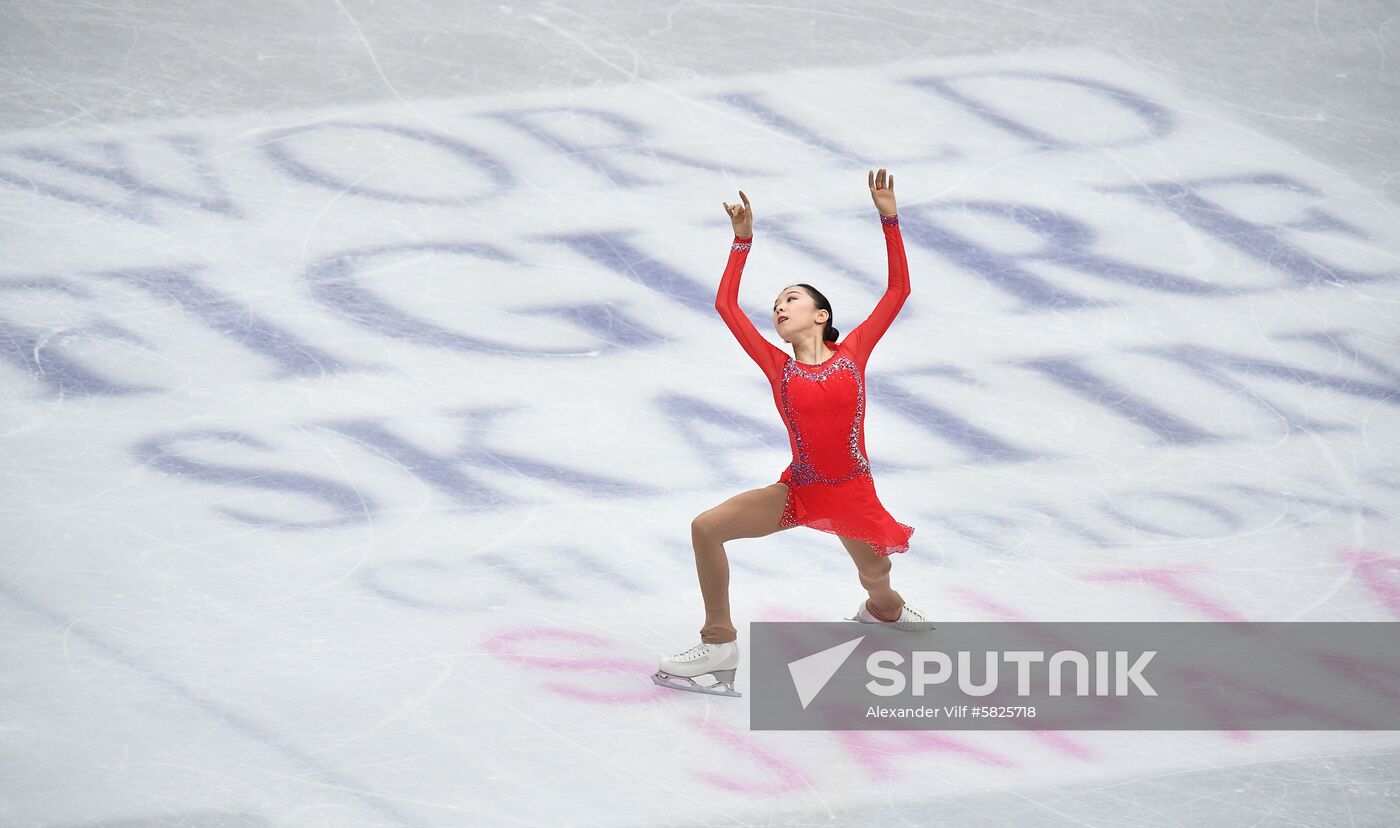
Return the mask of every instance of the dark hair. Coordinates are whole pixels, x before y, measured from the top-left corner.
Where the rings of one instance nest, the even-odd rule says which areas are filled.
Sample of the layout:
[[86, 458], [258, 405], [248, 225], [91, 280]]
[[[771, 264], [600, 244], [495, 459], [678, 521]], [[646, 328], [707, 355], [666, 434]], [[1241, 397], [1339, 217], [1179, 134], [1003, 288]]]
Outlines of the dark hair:
[[827, 342], [833, 342], [838, 339], [839, 331], [832, 323], [834, 316], [829, 300], [819, 291], [811, 285], [804, 283], [796, 283], [798, 287], [805, 289], [813, 298], [818, 310], [828, 311], [829, 317], [824, 327], [823, 339]]

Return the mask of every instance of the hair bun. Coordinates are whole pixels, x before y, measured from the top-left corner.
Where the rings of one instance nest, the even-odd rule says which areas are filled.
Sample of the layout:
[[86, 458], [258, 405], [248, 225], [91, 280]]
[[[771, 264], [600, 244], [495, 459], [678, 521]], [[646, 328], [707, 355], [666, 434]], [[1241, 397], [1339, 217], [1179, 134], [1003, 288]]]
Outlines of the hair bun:
[[828, 325], [825, 336], [825, 341], [835, 342], [839, 335], [839, 330], [832, 326]]

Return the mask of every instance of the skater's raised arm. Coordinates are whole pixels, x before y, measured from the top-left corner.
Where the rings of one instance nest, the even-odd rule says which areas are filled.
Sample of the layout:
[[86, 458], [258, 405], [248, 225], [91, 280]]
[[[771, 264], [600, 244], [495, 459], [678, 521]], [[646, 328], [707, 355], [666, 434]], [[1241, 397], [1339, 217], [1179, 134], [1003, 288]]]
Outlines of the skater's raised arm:
[[886, 176], [886, 170], [881, 168], [877, 177], [874, 171], [870, 171], [869, 186], [879, 214], [886, 241], [889, 271], [887, 288], [869, 317], [847, 335], [845, 343], [863, 368], [875, 345], [887, 330], [911, 292], [907, 260], [898, 221], [893, 190], [893, 175]]
[[719, 286], [715, 307], [739, 343], [770, 379], [777, 375], [787, 355], [762, 336], [752, 322], [739, 306], [738, 297], [741, 276], [752, 241], [752, 211], [747, 197], [740, 191], [742, 205], [723, 204], [731, 219], [735, 233], [728, 262]]

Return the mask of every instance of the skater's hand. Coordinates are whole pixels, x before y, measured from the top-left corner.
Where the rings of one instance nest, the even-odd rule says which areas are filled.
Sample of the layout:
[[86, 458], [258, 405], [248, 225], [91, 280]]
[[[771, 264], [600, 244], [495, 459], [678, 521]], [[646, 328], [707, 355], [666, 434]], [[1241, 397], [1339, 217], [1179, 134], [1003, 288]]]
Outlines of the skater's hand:
[[726, 202], [722, 202], [726, 211], [730, 218], [736, 236], [743, 238], [752, 238], [752, 211], [749, 201], [744, 193], [740, 189], [739, 194], [743, 202], [742, 205], [731, 205]]
[[896, 214], [895, 196], [893, 190], [893, 175], [889, 174], [887, 179], [886, 168], [880, 168], [877, 176], [876, 172], [872, 170], [869, 174], [869, 182], [872, 198], [881, 216], [892, 216]]

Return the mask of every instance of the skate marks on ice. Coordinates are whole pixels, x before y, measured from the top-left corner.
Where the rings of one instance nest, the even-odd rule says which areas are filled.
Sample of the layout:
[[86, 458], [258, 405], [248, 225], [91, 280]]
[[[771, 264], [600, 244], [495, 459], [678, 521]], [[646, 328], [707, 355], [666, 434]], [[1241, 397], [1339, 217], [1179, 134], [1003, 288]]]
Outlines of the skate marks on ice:
[[[7, 475], [11, 547], [0, 580], [45, 612], [9, 599], [5, 627], [28, 642], [10, 654], [30, 752], [54, 758], [8, 794], [15, 819], [90, 821], [159, 792], [220, 790], [236, 806], [277, 778], [278, 811], [325, 804], [325, 779], [292, 757], [367, 769], [354, 778], [406, 822], [579, 813], [581, 818], [652, 822], [674, 798], [765, 806], [871, 802], [913, 779], [929, 797], [965, 790], [973, 773], [990, 785], [1037, 786], [1184, 771], [1221, 755], [1252, 762], [1308, 753], [1317, 739], [1135, 743], [1109, 735], [1024, 734], [1019, 741], [831, 734], [819, 743], [744, 731], [739, 705], [709, 704], [644, 682], [659, 653], [698, 622], [685, 524], [705, 503], [781, 469], [785, 442], [755, 376], [712, 309], [729, 227], [711, 218], [715, 182], [750, 181], [766, 207], [743, 302], [761, 312], [780, 277], [820, 283], [849, 321], [878, 297], [885, 263], [863, 182], [871, 162], [899, 171], [914, 293], [869, 371], [871, 453], [888, 507], [919, 524], [924, 541], [897, 569], [912, 603], [950, 621], [987, 617], [974, 592], [1032, 618], [1396, 618], [1393, 432], [1400, 385], [1392, 323], [1397, 242], [1393, 204], [1144, 73], [1103, 55], [1048, 53], [732, 78], [723, 81], [414, 103], [432, 124], [390, 105], [17, 135], [0, 139], [0, 217], [24, 229], [0, 266], [11, 445]], [[849, 560], [806, 535], [787, 534], [735, 547], [734, 605], [756, 607], [777, 590], [783, 606], [827, 618], [851, 602]], [[112, 686], [111, 652], [73, 633], [89, 624], [192, 692]], [[103, 780], [56, 815], [44, 795], [77, 773]], [[254, 722], [289, 750], [276, 751], [229, 722]], [[231, 716], [208, 719], [195, 698], [220, 700]], [[667, 727], [636, 731], [637, 716], [661, 711]], [[1350, 735], [1328, 749], [1382, 746]]]

